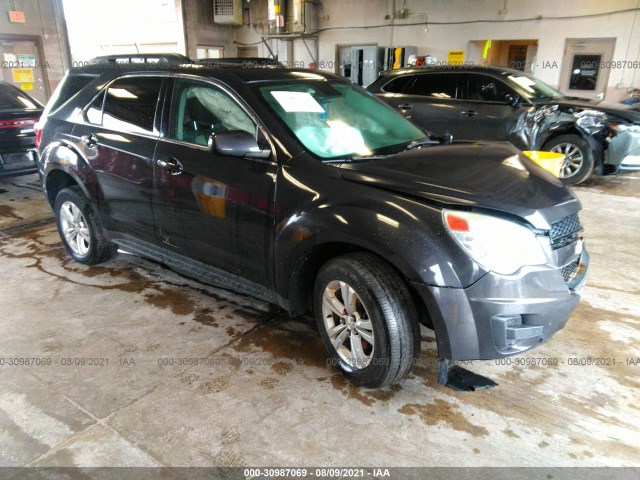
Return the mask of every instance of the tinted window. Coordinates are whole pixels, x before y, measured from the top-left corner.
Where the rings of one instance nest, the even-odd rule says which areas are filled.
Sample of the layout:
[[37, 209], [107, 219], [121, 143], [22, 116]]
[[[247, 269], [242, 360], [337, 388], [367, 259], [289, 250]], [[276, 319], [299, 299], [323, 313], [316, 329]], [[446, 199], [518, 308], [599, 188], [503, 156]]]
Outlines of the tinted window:
[[94, 76], [86, 75], [67, 75], [55, 91], [47, 105], [47, 112], [53, 111], [63, 104], [83, 88], [95, 78]]
[[470, 74], [468, 80], [468, 93], [467, 98], [470, 100], [492, 102], [506, 102], [506, 95], [515, 93], [512, 90], [501, 82], [489, 76], [483, 75]]
[[244, 130], [256, 136], [256, 125], [240, 105], [224, 91], [208, 83], [182, 79], [177, 79], [175, 85], [172, 100], [172, 106], [170, 124], [170, 137], [177, 140], [204, 146], [208, 145], [208, 140], [211, 134], [232, 130]]
[[87, 109], [85, 113], [85, 117], [88, 122], [93, 124], [100, 125], [102, 124], [102, 111], [104, 96], [104, 91], [101, 94], [97, 96]]
[[434, 73], [432, 74], [422, 74], [417, 76], [415, 81], [405, 93], [415, 95], [419, 95], [442, 99], [455, 99], [457, 96], [459, 74], [440, 74]]
[[0, 109], [4, 110], [15, 109], [34, 109], [40, 106], [32, 99], [16, 88], [9, 85], [0, 85]]
[[383, 91], [393, 93], [403, 93], [407, 86], [414, 77], [409, 75], [404, 75], [406, 76], [401, 76], [394, 79], [385, 85], [382, 89]]
[[108, 87], [104, 104], [102, 123], [104, 127], [111, 129], [142, 133], [152, 133], [156, 106], [162, 81], [161, 77], [130, 77], [115, 81]]

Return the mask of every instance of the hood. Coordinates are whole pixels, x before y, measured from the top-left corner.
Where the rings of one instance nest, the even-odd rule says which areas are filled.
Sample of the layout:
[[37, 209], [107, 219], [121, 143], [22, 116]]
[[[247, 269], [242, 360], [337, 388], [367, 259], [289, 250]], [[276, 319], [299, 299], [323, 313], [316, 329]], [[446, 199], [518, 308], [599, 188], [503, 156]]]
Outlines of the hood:
[[435, 146], [413, 150], [370, 162], [345, 163], [340, 166], [340, 174], [344, 179], [441, 204], [489, 209], [517, 216], [526, 220], [537, 228], [548, 229], [553, 222], [580, 210], [581, 204], [569, 189], [523, 155], [509, 143], [455, 143], [451, 145]]
[[572, 113], [577, 113], [588, 110], [605, 113], [610, 116], [619, 117], [629, 122], [640, 124], [640, 113], [627, 105], [617, 104], [612, 103], [591, 101], [587, 99], [574, 98], [570, 97], [556, 100], [552, 103], [557, 103], [562, 109]]

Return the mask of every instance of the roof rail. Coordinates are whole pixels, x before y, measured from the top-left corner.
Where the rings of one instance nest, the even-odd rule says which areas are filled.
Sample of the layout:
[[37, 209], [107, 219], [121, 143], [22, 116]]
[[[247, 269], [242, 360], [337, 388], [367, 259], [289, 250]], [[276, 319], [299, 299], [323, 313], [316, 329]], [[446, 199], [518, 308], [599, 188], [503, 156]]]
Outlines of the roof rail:
[[137, 53], [135, 54], [118, 54], [94, 57], [87, 63], [92, 64], [101, 64], [112, 63], [110, 64], [120, 63], [124, 64], [131, 63], [172, 63], [177, 64], [193, 63], [191, 59], [183, 55], [174, 53], [155, 53], [143, 54]]

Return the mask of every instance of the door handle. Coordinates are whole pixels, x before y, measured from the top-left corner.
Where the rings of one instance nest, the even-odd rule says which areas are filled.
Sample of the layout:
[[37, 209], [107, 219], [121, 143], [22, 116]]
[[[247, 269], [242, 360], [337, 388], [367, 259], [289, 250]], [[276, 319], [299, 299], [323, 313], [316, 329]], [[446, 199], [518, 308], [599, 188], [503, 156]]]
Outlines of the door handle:
[[183, 166], [176, 158], [171, 158], [167, 160], [158, 159], [156, 162], [156, 165], [163, 169], [168, 171], [172, 175], [180, 175], [183, 171]]
[[470, 110], [466, 111], [461, 111], [461, 114], [466, 116], [471, 117], [478, 115], [478, 112], [474, 110]]
[[398, 108], [402, 110], [408, 110], [412, 108], [412, 105], [407, 103], [403, 104], [397, 105]]
[[82, 141], [85, 143], [88, 148], [93, 148], [99, 143], [98, 139], [96, 135], [92, 133], [89, 134], [82, 137]]

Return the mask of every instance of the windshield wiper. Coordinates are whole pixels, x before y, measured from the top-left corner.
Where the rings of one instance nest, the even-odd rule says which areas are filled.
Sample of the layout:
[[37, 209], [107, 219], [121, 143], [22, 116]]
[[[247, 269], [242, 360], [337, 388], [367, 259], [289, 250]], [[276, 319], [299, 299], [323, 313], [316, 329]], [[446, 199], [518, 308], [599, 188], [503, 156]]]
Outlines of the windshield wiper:
[[431, 139], [425, 139], [423, 140], [419, 140], [412, 142], [408, 145], [405, 147], [405, 151], [409, 151], [423, 146], [427, 146], [440, 145], [441, 143], [440, 141]]

